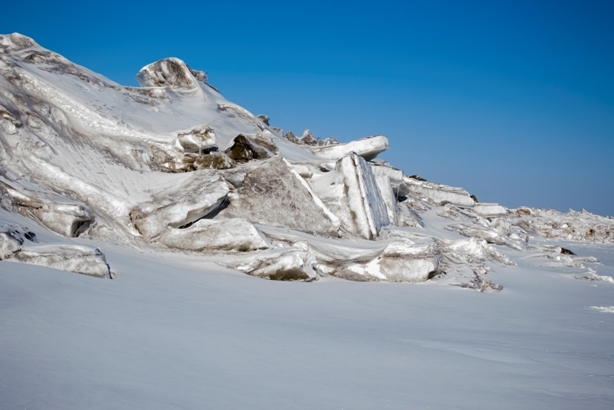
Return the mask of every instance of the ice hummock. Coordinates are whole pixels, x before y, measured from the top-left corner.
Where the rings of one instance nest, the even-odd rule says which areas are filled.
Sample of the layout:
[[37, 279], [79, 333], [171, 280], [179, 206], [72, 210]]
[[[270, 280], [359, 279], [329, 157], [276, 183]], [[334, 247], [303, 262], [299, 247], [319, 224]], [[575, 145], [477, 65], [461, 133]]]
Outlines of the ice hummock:
[[[332, 139], [321, 141], [306, 130], [300, 139], [271, 125], [270, 117], [255, 114], [227, 100], [207, 82], [206, 74], [173, 57], [148, 64], [136, 75], [142, 87], [124, 87], [37, 45], [32, 39], [18, 34], [0, 36], [0, 181], [1, 206], [10, 214], [21, 215], [68, 239], [120, 243], [126, 246], [197, 255], [254, 276], [272, 279], [313, 281], [330, 275], [346, 279], [419, 282], [431, 279], [444, 281], [448, 272], [458, 272], [454, 283], [478, 290], [501, 290], [485, 276], [491, 269], [514, 265], [513, 259], [502, 254], [500, 248], [520, 252], [536, 251], [552, 262], [550, 249], [533, 247], [537, 238], [614, 243], [613, 221], [584, 212], [567, 214], [524, 208], [509, 210], [497, 204], [482, 204], [465, 190], [411, 176], [375, 157], [390, 147], [387, 137], [379, 135], [342, 143]], [[69, 264], [70, 259], [92, 262], [94, 275], [103, 276], [104, 265], [88, 250], [51, 243], [23, 248], [7, 229], [2, 232], [2, 259], [43, 264], [91, 274], [87, 269]], [[555, 262], [580, 268], [581, 262], [566, 254]]]

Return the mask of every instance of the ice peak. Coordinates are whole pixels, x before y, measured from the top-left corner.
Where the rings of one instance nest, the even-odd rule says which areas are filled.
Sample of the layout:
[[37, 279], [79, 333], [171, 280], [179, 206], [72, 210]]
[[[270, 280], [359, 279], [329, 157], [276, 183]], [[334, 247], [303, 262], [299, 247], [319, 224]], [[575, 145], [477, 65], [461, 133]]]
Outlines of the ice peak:
[[38, 47], [38, 44], [31, 38], [16, 32], [8, 35], [0, 35], [0, 49], [2, 52], [23, 50], [24, 49], [34, 47]]
[[193, 89], [199, 86], [197, 81], [206, 82], [206, 72], [193, 70], [182, 60], [174, 57], [170, 57], [152, 63], [142, 68], [137, 75], [137, 80], [142, 87], [166, 87], [174, 89]]

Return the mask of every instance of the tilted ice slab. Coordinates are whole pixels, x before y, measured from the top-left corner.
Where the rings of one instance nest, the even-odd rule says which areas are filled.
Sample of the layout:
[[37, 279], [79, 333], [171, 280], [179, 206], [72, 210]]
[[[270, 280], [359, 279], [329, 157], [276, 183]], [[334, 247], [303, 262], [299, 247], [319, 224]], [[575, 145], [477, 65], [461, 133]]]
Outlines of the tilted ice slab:
[[310, 181], [313, 190], [324, 203], [340, 220], [342, 228], [354, 235], [367, 239], [372, 239], [376, 238], [381, 228], [390, 224], [390, 220], [387, 207], [375, 177], [368, 163], [361, 157], [353, 153], [337, 161], [334, 170], [315, 177]]

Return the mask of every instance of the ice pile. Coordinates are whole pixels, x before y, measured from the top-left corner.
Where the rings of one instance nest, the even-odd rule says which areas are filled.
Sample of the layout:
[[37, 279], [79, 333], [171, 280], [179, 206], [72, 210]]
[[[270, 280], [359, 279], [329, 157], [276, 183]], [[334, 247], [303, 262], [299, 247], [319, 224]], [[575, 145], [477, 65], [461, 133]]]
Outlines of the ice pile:
[[[386, 136], [377, 135], [342, 144], [332, 138], [322, 141], [306, 130], [300, 138], [269, 125], [268, 116], [256, 115], [224, 99], [207, 81], [206, 73], [192, 69], [179, 59], [169, 58], [145, 66], [136, 76], [142, 87], [123, 87], [44, 48], [23, 35], [0, 35], [0, 206], [10, 213], [18, 213], [64, 237], [110, 241], [137, 247], [200, 253], [220, 264], [264, 279], [312, 281], [327, 275], [358, 281], [420, 282], [457, 271], [460, 285], [487, 292], [501, 289], [484, 277], [493, 266], [509, 266], [515, 264], [502, 249], [526, 250], [529, 236], [614, 243], [614, 221], [583, 212], [564, 215], [555, 212], [522, 208], [513, 211], [496, 204], [482, 204], [466, 191], [408, 175], [375, 157], [390, 147]], [[100, 277], [112, 275], [102, 252], [79, 245], [53, 244], [35, 245], [24, 229], [3, 224], [0, 232], [2, 260], [45, 265]]]

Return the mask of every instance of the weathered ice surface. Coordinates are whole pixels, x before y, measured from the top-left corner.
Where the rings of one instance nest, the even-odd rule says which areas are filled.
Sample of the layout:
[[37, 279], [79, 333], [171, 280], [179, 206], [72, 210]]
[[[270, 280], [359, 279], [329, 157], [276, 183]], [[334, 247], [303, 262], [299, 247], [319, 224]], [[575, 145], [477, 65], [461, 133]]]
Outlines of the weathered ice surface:
[[334, 170], [326, 173], [312, 180], [312, 186], [314, 190], [328, 208], [340, 219], [342, 227], [349, 233], [367, 239], [372, 239], [376, 238], [381, 228], [390, 224], [387, 207], [370, 166], [365, 160], [356, 154], [353, 153], [337, 161]]
[[353, 152], [368, 160], [375, 158], [380, 153], [386, 151], [389, 147], [389, 143], [387, 137], [379, 135], [381, 136], [377, 136], [367, 137], [344, 144], [336, 144], [310, 148], [312, 152], [319, 157], [332, 160], [337, 160], [346, 156]]
[[243, 217], [253, 222], [278, 226], [283, 226], [307, 232], [311, 232], [329, 235], [336, 235], [340, 225], [338, 218], [330, 212], [305, 181], [281, 157], [276, 157], [261, 163], [255, 168], [247, 172], [239, 189], [229, 197], [230, 203], [228, 207], [220, 213], [220, 217], [229, 218]]

